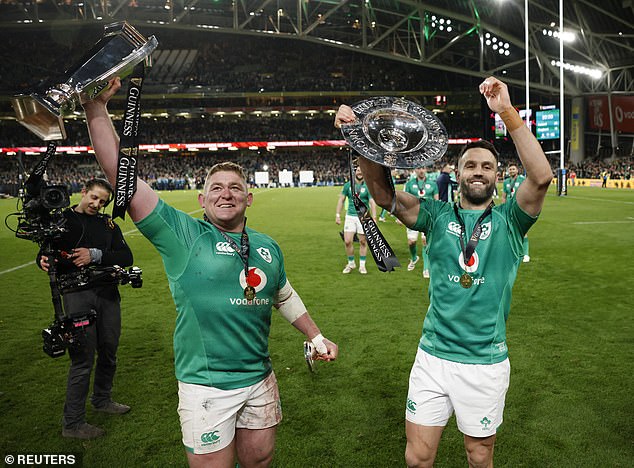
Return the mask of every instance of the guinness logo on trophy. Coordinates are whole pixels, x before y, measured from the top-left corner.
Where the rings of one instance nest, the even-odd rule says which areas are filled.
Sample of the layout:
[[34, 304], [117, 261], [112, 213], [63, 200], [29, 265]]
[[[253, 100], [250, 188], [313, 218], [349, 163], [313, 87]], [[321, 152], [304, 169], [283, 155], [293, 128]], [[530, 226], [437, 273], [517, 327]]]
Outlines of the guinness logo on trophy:
[[137, 64], [144, 60], [150, 65], [150, 56], [159, 43], [153, 35], [147, 39], [126, 22], [119, 22], [105, 26], [103, 36], [83, 58], [66, 72], [63, 83], [51, 87], [42, 93], [35, 93], [13, 97], [12, 103], [19, 122], [45, 141], [66, 139], [66, 133], [63, 121], [63, 115], [72, 112], [76, 106], [94, 98], [105, 88], [109, 80], [116, 76], [123, 78], [129, 75]]
[[414, 168], [426, 166], [441, 158], [445, 154], [448, 144], [448, 134], [443, 124], [434, 114], [418, 104], [401, 98], [389, 97], [375, 97], [357, 103], [351, 106], [358, 119], [355, 123], [342, 125], [342, 134], [350, 146], [362, 156], [384, 166], [392, 168]]

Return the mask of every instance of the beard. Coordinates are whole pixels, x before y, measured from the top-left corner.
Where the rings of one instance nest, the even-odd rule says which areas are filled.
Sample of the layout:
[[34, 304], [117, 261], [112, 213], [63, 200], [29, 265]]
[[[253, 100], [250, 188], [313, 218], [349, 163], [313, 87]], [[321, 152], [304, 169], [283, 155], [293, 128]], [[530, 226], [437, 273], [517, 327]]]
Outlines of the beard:
[[463, 197], [472, 204], [476, 205], [480, 205], [488, 201], [492, 198], [496, 186], [492, 183], [487, 184], [485, 180], [481, 180], [486, 184], [481, 188], [477, 188], [471, 185], [465, 180], [460, 180], [460, 192], [462, 197]]

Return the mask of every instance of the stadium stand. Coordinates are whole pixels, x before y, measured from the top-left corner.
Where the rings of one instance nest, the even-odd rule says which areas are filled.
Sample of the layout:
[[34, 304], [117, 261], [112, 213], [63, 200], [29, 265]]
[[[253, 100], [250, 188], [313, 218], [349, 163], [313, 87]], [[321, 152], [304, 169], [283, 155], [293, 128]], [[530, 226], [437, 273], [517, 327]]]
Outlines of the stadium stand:
[[[443, 95], [450, 86], [445, 74], [397, 62], [332, 48], [325, 49], [319, 45], [287, 40], [284, 47], [279, 47], [279, 39], [256, 38], [231, 35], [205, 35], [198, 38], [164, 30], [159, 33], [160, 48], [153, 54], [154, 64], [144, 89], [143, 107], [154, 115], [142, 118], [139, 142], [150, 144], [178, 143], [319, 140], [341, 139], [341, 133], [332, 127], [333, 113], [340, 103], [347, 103], [381, 91], [405, 95], [437, 110], [451, 138], [480, 137], [486, 128], [481, 119], [479, 101], [469, 80], [453, 79], [450, 97]], [[315, 171], [315, 184], [342, 184], [347, 176], [346, 159], [337, 148], [311, 149], [221, 151], [215, 154], [177, 154], [164, 152], [145, 154], [140, 166], [143, 176], [161, 190], [194, 188], [200, 184], [204, 169], [214, 160], [234, 158], [246, 167], [250, 175], [266, 165], [275, 181], [279, 169], [287, 168], [295, 173], [307, 169]], [[61, 72], [86, 49], [87, 37], [99, 38], [101, 27], [87, 25], [83, 31], [48, 32], [37, 35], [37, 41], [29, 32], [17, 31], [2, 35], [3, 45], [0, 51], [0, 92], [7, 95], [40, 88], [59, 79]], [[607, 170], [613, 179], [631, 179], [632, 159], [627, 147], [616, 150], [623, 160], [602, 161], [612, 148], [601, 148], [600, 140], [589, 145], [587, 161], [572, 167], [579, 177], [598, 177]], [[68, 155], [54, 160], [49, 169], [49, 177], [52, 181], [69, 184], [75, 191], [86, 178], [101, 174], [91, 156]], [[10, 118], [0, 124], [0, 147], [41, 146], [41, 140]], [[14, 193], [17, 182], [17, 158], [3, 155], [0, 161], [0, 192]], [[75, 119], [66, 119], [67, 145], [89, 145], [89, 138], [80, 111]], [[511, 142], [502, 139], [495, 142], [501, 152], [501, 165], [516, 159]], [[21, 155], [25, 169], [32, 167], [37, 157]], [[119, 114], [124, 101], [111, 102], [110, 110]], [[453, 161], [459, 148], [451, 147], [445, 161]], [[441, 93], [441, 103], [432, 93], [420, 94], [421, 89]], [[280, 97], [266, 92], [292, 92], [293, 96]], [[3, 102], [2, 113], [9, 116], [13, 111]], [[553, 156], [552, 167], [559, 167], [559, 161]], [[162, 95], [173, 95], [167, 102]], [[22, 54], [12, 53], [19, 48]]]

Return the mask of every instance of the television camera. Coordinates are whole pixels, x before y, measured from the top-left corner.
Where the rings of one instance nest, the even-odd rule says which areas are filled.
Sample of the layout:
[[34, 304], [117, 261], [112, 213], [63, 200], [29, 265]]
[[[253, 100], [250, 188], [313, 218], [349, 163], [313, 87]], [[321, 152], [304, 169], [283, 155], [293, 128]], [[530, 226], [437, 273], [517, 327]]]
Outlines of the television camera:
[[[116, 266], [94, 266], [83, 268], [75, 273], [56, 276], [56, 285], [58, 292], [62, 295], [66, 293], [78, 291], [100, 285], [115, 284], [125, 285], [130, 284], [132, 288], [142, 288], [142, 270], [134, 266], [127, 269]], [[45, 353], [54, 358], [63, 356], [67, 348], [77, 349], [83, 344], [86, 328], [92, 324], [96, 318], [96, 314], [93, 310], [84, 315], [59, 318], [57, 315], [52, 325], [42, 331], [43, 343], [43, 349]]]
[[[16, 237], [36, 242], [43, 253], [51, 259], [60, 258], [61, 252], [53, 248], [54, 242], [62, 237], [67, 230], [64, 209], [70, 206], [70, 192], [66, 186], [47, 184], [43, 177], [49, 161], [56, 151], [56, 142], [50, 142], [45, 155], [35, 167], [19, 192], [21, 207], [18, 212], [9, 214], [5, 220], [5, 225], [15, 233]], [[54, 261], [50, 261], [48, 272], [52, 298], [55, 314], [53, 323], [42, 331], [44, 352], [53, 358], [63, 356], [67, 348], [78, 349], [84, 342], [86, 328], [95, 322], [96, 314], [93, 310], [81, 316], [68, 316], [64, 311], [62, 299], [63, 294], [106, 284], [129, 284], [134, 288], [140, 288], [142, 284], [142, 270], [137, 267], [131, 267], [127, 270], [118, 266], [92, 266], [81, 268], [79, 271], [59, 276]], [[17, 228], [10, 228], [8, 219], [12, 217], [17, 217]]]
[[8, 215], [7, 219], [13, 216], [18, 218], [17, 227], [14, 231], [17, 237], [33, 241], [42, 246], [60, 237], [66, 231], [63, 210], [70, 205], [70, 194], [67, 186], [61, 185], [52, 185], [47, 183], [43, 177], [50, 159], [55, 153], [56, 147], [55, 143], [50, 143], [44, 157], [35, 167], [19, 191], [19, 201], [21, 205], [20, 211]]

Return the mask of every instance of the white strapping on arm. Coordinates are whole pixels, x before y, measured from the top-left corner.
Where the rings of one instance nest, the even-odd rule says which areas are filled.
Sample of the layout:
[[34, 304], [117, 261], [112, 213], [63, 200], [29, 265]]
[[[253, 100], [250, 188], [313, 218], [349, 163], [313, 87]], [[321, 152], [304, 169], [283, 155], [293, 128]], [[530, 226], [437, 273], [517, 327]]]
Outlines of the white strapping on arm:
[[319, 354], [328, 354], [328, 352], [324, 339], [323, 335], [321, 333], [312, 338], [311, 341]]
[[307, 312], [307, 310], [302, 300], [291, 285], [288, 280], [285, 285], [278, 291], [277, 302], [275, 306], [279, 311], [283, 317], [291, 323], [292, 323], [303, 314]]

